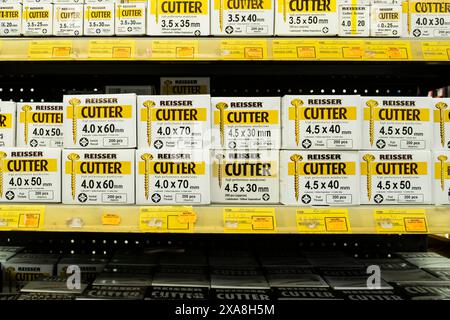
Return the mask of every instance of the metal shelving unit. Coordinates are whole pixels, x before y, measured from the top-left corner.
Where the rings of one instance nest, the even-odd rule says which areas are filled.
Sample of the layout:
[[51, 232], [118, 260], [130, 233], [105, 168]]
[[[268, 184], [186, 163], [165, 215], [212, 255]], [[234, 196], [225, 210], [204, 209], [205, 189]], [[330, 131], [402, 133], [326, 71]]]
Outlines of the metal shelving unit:
[[192, 61], [203, 60], [207, 61], [224, 60], [329, 61], [450, 61], [450, 41], [407, 39], [391, 39], [361, 38], [357, 39], [337, 38], [222, 38], [218, 37], [200, 38], [162, 38], [134, 37], [127, 38], [113, 37], [81, 38], [5, 38], [0, 40], [0, 60], [17, 61], [54, 60], [74, 60], [78, 61], [95, 60], [115, 60], [160, 61], [169, 60]]
[[[406, 96], [427, 95], [428, 91], [449, 85], [448, 76], [450, 69], [450, 41], [405, 39], [285, 38], [117, 38], [0, 38], [0, 99], [20, 101], [60, 101], [65, 93], [103, 93], [105, 85], [153, 85], [159, 88], [159, 76], [211, 76], [211, 95], [216, 96], [222, 95], [247, 96], [281, 96], [285, 94], [350, 94]], [[427, 229], [419, 227], [403, 231], [378, 229], [374, 209], [394, 209], [365, 206], [348, 208], [349, 231], [307, 233], [299, 230], [295, 211], [302, 208], [273, 206], [277, 229], [266, 231], [225, 230], [224, 206], [194, 207], [196, 220], [186, 234], [176, 230], [142, 228], [140, 206], [111, 207], [47, 205], [43, 207], [43, 213], [38, 220], [38, 227], [30, 228], [36, 221], [32, 219], [18, 227], [20, 210], [13, 214], [12, 224], [0, 225], [0, 243], [34, 245], [36, 250], [62, 252], [105, 252], [121, 246], [130, 248], [152, 245], [176, 245], [205, 246], [226, 245], [240, 247], [244, 241], [258, 247], [263, 243], [270, 246], [285, 245], [313, 249], [347, 249], [364, 253], [382, 251], [386, 253], [405, 250], [427, 250], [427, 234], [448, 233], [450, 228], [450, 209], [446, 207], [423, 206], [413, 207], [424, 212], [413, 212], [413, 218], [425, 218]], [[396, 207], [411, 215], [410, 208]]]

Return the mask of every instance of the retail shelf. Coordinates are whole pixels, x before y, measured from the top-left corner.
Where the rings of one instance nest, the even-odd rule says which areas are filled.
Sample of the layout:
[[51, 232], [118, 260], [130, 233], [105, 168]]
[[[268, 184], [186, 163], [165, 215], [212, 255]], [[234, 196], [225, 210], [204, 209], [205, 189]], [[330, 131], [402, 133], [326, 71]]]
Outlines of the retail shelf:
[[[142, 233], [147, 232], [180, 233], [184, 232], [203, 233], [241, 233], [318, 234], [375, 234], [379, 233], [404, 234], [444, 234], [450, 232], [450, 208], [433, 206], [391, 207], [360, 206], [345, 208], [310, 208], [283, 206], [279, 205], [243, 207], [232, 206], [166, 207], [115, 206], [27, 205], [2, 205], [0, 209], [0, 230], [4, 231], [93, 232], [119, 232]], [[166, 225], [168, 215], [173, 219], [170, 226]], [[323, 223], [327, 217], [326, 228]]]
[[138, 61], [157, 60], [178, 60], [182, 61], [203, 60], [248, 60], [297, 61], [444, 61], [450, 61], [450, 41], [436, 40], [360, 38], [231, 38], [156, 38], [143, 37], [137, 38], [101, 37], [95, 38], [82, 37], [78, 38], [0, 38], [0, 61], [58, 60], [134, 60]]

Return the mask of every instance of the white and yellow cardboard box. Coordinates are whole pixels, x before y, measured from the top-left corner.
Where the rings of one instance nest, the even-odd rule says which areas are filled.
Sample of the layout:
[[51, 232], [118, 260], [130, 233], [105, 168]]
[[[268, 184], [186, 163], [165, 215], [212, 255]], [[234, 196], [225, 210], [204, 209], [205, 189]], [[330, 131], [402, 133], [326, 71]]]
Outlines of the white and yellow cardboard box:
[[61, 202], [61, 150], [58, 148], [39, 148], [31, 150], [27, 147], [22, 147], [6, 148], [0, 148], [0, 202]]
[[62, 181], [64, 186], [63, 191], [62, 200], [64, 204], [99, 204], [108, 205], [131, 204], [135, 203], [135, 149], [125, 149], [121, 150], [113, 149], [108, 150], [104, 149], [92, 150], [75, 150], [63, 149], [62, 161], [63, 170]]
[[304, 206], [319, 205], [323, 206], [336, 205], [355, 205], [359, 204], [359, 166], [358, 153], [355, 151], [313, 151], [283, 150], [280, 153], [280, 202], [287, 205], [299, 205]]
[[64, 110], [65, 114], [63, 127], [64, 143], [64, 148], [90, 148], [94, 149], [109, 148], [132, 148], [136, 147], [136, 94], [105, 94], [103, 95], [67, 95], [63, 97]]
[[116, 9], [115, 34], [123, 36], [132, 35], [146, 35], [146, 22], [147, 24], [146, 11], [147, 5], [144, 3], [132, 3], [126, 4], [116, 3]]
[[432, 174], [431, 155], [430, 151], [408, 151], [398, 150], [396, 151], [359, 151], [359, 157], [361, 168], [361, 204], [432, 204], [432, 191], [431, 182]]
[[0, 36], [20, 36], [22, 31], [22, 4], [15, 2], [17, 3], [0, 3]]
[[281, 141], [280, 133], [281, 129], [280, 123], [281, 101], [279, 97], [213, 97], [211, 100], [211, 113], [213, 114], [212, 133], [212, 149], [250, 149], [254, 150], [261, 149], [280, 149]]
[[149, 0], [148, 5], [148, 12], [147, 35], [167, 35], [190, 36], [204, 36], [210, 34], [210, 17], [209, 0], [158, 0], [160, 1]]
[[84, 36], [109, 36], [114, 35], [115, 31], [115, 3], [104, 3], [98, 4], [94, 3], [84, 4]]
[[175, 95], [198, 94], [210, 94], [210, 77], [202, 77], [196, 78], [192, 77], [160, 77], [160, 93], [164, 95]]
[[403, 3], [404, 18], [407, 31], [406, 36], [417, 38], [446, 38], [450, 37], [450, 2], [445, 0], [410, 0]]
[[15, 147], [16, 138], [16, 103], [8, 101], [0, 101], [0, 147]]
[[53, 4], [49, 3], [27, 3], [23, 5], [23, 11], [22, 34], [25, 36], [48, 36], [52, 34], [53, 28]]
[[211, 180], [211, 203], [262, 204], [279, 203], [279, 154], [278, 150], [211, 150], [212, 155], [211, 160], [212, 165]]
[[432, 127], [433, 120], [431, 110], [432, 99], [427, 97], [362, 97], [362, 103], [364, 112], [363, 131], [363, 140], [362, 149], [395, 150], [427, 150], [431, 149], [433, 132]]
[[370, 33], [370, 0], [338, 0], [338, 5], [339, 27], [338, 35], [345, 37], [368, 37]]
[[338, 34], [338, 0], [275, 0], [275, 35], [288, 36], [334, 36]]
[[362, 116], [360, 104], [360, 96], [354, 95], [341, 96], [309, 95], [303, 95], [297, 96], [287, 95], [282, 98], [282, 149], [353, 150], [360, 149], [361, 123]]
[[274, 0], [210, 0], [211, 12], [211, 35], [236, 36], [269, 36], [274, 34]]
[[450, 98], [437, 98], [431, 100], [433, 113], [433, 140], [434, 142], [432, 146], [433, 150], [450, 150]]
[[136, 152], [136, 204], [143, 204], [161, 205], [174, 204], [186, 204], [197, 205], [210, 203], [210, 172], [211, 168], [209, 158], [210, 154], [208, 149], [182, 149], [170, 151], [151, 149], [138, 149]]
[[432, 166], [432, 181], [433, 199], [433, 203], [438, 205], [443, 204], [450, 204], [450, 151], [446, 150], [447, 151], [433, 151], [432, 154], [431, 164]]
[[83, 35], [84, 11], [83, 4], [75, 3], [54, 3], [53, 28], [53, 36], [79, 36]]
[[44, 102], [40, 103], [17, 103], [17, 114], [18, 118], [17, 125], [17, 147], [31, 147], [35, 148], [46, 147], [63, 147], [63, 121], [64, 115], [62, 103], [48, 103]]
[[138, 96], [138, 144], [139, 148], [154, 148], [158, 150], [198, 149], [209, 148], [210, 144], [211, 119], [210, 112], [210, 95], [155, 95], [153, 96]]
[[375, 37], [399, 37], [403, 36], [405, 31], [404, 27], [405, 23], [405, 19], [402, 13], [403, 11], [401, 4], [374, 4], [371, 8], [371, 17], [370, 36]]

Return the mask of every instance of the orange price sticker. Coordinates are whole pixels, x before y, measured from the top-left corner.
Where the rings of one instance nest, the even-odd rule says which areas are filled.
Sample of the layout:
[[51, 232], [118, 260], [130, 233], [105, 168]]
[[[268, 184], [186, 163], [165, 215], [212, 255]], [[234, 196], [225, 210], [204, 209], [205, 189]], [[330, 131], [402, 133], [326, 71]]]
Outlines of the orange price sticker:
[[304, 46], [301, 46], [297, 47], [297, 57], [300, 58], [308, 59], [312, 59], [316, 57], [316, 51], [314, 46], [307, 46], [309, 47]]
[[105, 225], [119, 225], [121, 221], [121, 219], [120, 215], [116, 214], [106, 213], [102, 215], [102, 224]]
[[427, 227], [426, 220], [425, 218], [405, 218], [405, 230], [408, 232], [426, 232], [428, 231]]

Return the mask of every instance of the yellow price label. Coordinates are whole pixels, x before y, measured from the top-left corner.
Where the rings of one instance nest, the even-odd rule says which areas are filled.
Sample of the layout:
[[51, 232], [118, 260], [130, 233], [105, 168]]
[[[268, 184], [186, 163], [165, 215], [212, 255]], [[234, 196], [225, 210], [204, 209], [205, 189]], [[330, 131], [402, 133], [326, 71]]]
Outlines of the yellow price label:
[[271, 233], [276, 231], [276, 225], [275, 208], [245, 208], [231, 207], [223, 209], [223, 215], [224, 231], [232, 233]]
[[411, 233], [415, 234], [420, 233], [428, 233], [428, 226], [425, 213], [425, 209], [378, 209], [374, 211], [374, 216], [377, 233], [391, 233], [400, 234]]
[[359, 40], [350, 40], [346, 41], [342, 40], [337, 41], [335, 40], [324, 40], [322, 41], [318, 41], [318, 59], [321, 60], [360, 60], [363, 58], [364, 50], [363, 51], [364, 42]]
[[264, 60], [268, 59], [267, 40], [239, 40], [222, 40], [220, 43], [220, 54], [222, 59], [229, 60]]
[[140, 230], [144, 232], [180, 233], [193, 232], [195, 223], [197, 219], [197, 216], [193, 208], [188, 206], [165, 206], [161, 207], [140, 207]]
[[411, 46], [409, 40], [383, 41], [371, 40], [365, 42], [365, 49], [364, 60], [400, 61], [405, 60], [410, 60], [412, 57]]
[[446, 61], [450, 60], [450, 41], [425, 41], [423, 42], [422, 43], [422, 55], [425, 61]]
[[125, 59], [132, 59], [135, 57], [136, 47], [136, 40], [89, 40], [88, 55], [89, 59], [100, 60]]
[[20, 205], [16, 206], [0, 206], [0, 230], [39, 230], [43, 228], [44, 220], [45, 206], [25, 206]]
[[73, 47], [73, 42], [70, 40], [57, 40], [53, 41], [43, 40], [36, 40], [34, 41], [30, 41], [28, 47], [28, 55], [29, 59], [51, 59], [56, 58], [63, 59], [67, 59], [71, 58]]
[[198, 59], [199, 47], [199, 40], [152, 40], [151, 43], [151, 58], [158, 60], [171, 60], [175, 59], [180, 60], [194, 60]]
[[272, 56], [274, 60], [306, 60], [317, 59], [317, 53], [318, 43], [317, 41], [299, 40], [287, 40], [282, 39], [278, 40], [272, 40]]
[[121, 218], [119, 214], [109, 213], [105, 213], [103, 214], [102, 215], [102, 224], [105, 225], [119, 225], [121, 221]]
[[316, 209], [298, 209], [296, 212], [296, 223], [298, 232], [303, 233], [351, 233], [351, 228], [349, 220], [348, 210], [343, 208], [330, 208], [322, 209], [318, 208]]

